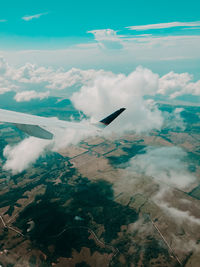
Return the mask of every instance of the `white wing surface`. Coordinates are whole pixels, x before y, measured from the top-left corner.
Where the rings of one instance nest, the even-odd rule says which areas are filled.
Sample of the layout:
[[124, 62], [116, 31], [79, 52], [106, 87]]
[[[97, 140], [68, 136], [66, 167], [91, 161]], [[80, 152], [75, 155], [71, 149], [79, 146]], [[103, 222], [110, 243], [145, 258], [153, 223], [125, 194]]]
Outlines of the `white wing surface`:
[[80, 129], [80, 125], [77, 124], [77, 123], [60, 120], [54, 117], [50, 117], [50, 118], [32, 115], [24, 113], [17, 112], [1, 109], [0, 110], [0, 122], [9, 123], [13, 123], [16, 127], [30, 135], [33, 136], [44, 139], [51, 139], [53, 138], [53, 134], [49, 131], [44, 128], [62, 128], [64, 129], [69, 127], [74, 128]]
[[[78, 130], [76, 131], [80, 130], [80, 127], [85, 127], [83, 126], [78, 123], [60, 120], [54, 117], [50, 117], [50, 118], [32, 115], [29, 114], [12, 111], [1, 109], [0, 110], [0, 122], [9, 123], [13, 123], [16, 127], [30, 135], [33, 136], [44, 139], [53, 139], [54, 134], [47, 130], [49, 128], [64, 128], [62, 129], [69, 128], [74, 128]], [[102, 126], [105, 127], [108, 125], [125, 110], [125, 108], [121, 108], [99, 122], [99, 123], [95, 125], [102, 128]]]

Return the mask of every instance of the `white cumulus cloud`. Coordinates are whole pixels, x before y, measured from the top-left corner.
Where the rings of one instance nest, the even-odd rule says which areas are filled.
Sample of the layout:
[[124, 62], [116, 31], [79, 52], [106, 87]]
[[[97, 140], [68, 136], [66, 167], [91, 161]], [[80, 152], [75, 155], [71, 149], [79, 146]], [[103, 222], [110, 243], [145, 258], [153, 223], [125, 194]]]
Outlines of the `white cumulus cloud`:
[[186, 94], [195, 95], [200, 95], [200, 80], [199, 80], [196, 82], [192, 82], [193, 76], [188, 73], [183, 73], [179, 74], [177, 73], [171, 72], [161, 77], [159, 81], [159, 89], [157, 93], [160, 94], [168, 96], [171, 98], [175, 98], [182, 95]]
[[[152, 106], [149, 102], [144, 100], [143, 96], [147, 94], [154, 95], [158, 89], [158, 75], [151, 72], [150, 70], [140, 67], [127, 76], [123, 74], [117, 74], [108, 73], [104, 75], [100, 75], [94, 80], [93, 84], [84, 86], [77, 92], [72, 95], [71, 99], [74, 105], [77, 109], [82, 111], [87, 115], [95, 119], [99, 119], [121, 107], [125, 107], [126, 111], [121, 115], [121, 119], [117, 121], [117, 126], [121, 131], [130, 130], [134, 130], [137, 132], [148, 131], [153, 128], [160, 129], [162, 125], [163, 121], [161, 113], [157, 108]], [[116, 125], [114, 121], [113, 126]]]
[[49, 94], [50, 94], [49, 91], [45, 92], [37, 92], [33, 90], [29, 91], [25, 91], [19, 92], [14, 96], [16, 97], [14, 97], [17, 102], [29, 101], [33, 99], [37, 99], [39, 98], [40, 100], [46, 98], [48, 98]]
[[50, 143], [49, 141], [36, 138], [32, 137], [30, 137], [25, 139], [18, 144], [14, 146], [7, 145], [5, 148], [3, 153], [5, 158], [7, 159], [3, 167], [6, 170], [11, 170], [13, 174], [19, 173], [26, 169], [28, 167], [37, 160], [39, 156], [43, 154], [45, 149], [49, 144]]
[[87, 70], [83, 70], [75, 68], [66, 71], [60, 68], [56, 69], [49, 67], [43, 67], [28, 63], [22, 66], [17, 68], [9, 65], [4, 59], [0, 57], [0, 94], [9, 91], [15, 91], [19, 93], [26, 91], [34, 91], [38, 93], [45, 93], [50, 90], [50, 94], [58, 96], [62, 95], [63, 96], [68, 97], [72, 90], [78, 90], [82, 85], [89, 84], [94, 80], [96, 76], [107, 72], [103, 70], [95, 70], [91, 69]]

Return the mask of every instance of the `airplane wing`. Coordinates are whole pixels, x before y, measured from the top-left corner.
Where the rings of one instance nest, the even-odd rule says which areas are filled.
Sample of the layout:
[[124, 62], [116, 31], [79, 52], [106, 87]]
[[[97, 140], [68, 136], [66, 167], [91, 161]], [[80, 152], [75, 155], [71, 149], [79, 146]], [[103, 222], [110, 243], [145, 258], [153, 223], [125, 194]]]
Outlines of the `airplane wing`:
[[[60, 120], [54, 117], [50, 117], [50, 118], [32, 115], [29, 114], [12, 111], [1, 109], [0, 110], [0, 122], [7, 123], [11, 123], [17, 127], [19, 129], [32, 136], [44, 139], [53, 139], [54, 134], [47, 130], [48, 127], [53, 128], [75, 128], [80, 129], [80, 125], [78, 123]], [[95, 126], [102, 128], [106, 127], [108, 125], [125, 110], [125, 108], [121, 108], [102, 120], [98, 122]]]

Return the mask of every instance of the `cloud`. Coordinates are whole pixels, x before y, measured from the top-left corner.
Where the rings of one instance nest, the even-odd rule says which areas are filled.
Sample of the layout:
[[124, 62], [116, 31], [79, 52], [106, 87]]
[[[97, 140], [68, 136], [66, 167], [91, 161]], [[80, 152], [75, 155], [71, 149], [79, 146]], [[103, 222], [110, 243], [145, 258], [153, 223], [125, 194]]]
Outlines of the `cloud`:
[[8, 64], [3, 57], [0, 57], [0, 74], [3, 75], [5, 74], [8, 68]]
[[0, 86], [0, 94], [3, 94], [10, 91], [10, 89], [9, 88]]
[[83, 121], [77, 124], [77, 129], [71, 128], [65, 129], [50, 129], [55, 135], [55, 139], [49, 141], [49, 140], [40, 139], [33, 137], [29, 137], [23, 140], [18, 144], [13, 146], [7, 145], [4, 149], [3, 154], [6, 159], [4, 166], [3, 164], [3, 169], [12, 172], [12, 174], [16, 174], [21, 172], [29, 167], [36, 162], [39, 157], [44, 155], [48, 151], [58, 152], [61, 148], [63, 149], [71, 144], [75, 145], [79, 143], [82, 139], [90, 136], [94, 136], [98, 134], [96, 130], [92, 128], [88, 127], [82, 127], [83, 124], [88, 124], [88, 121]]
[[[182, 258], [182, 252], [187, 253], [191, 253], [191, 252], [195, 255], [196, 251], [198, 253], [200, 249], [200, 246], [196, 240], [195, 242], [195, 235], [198, 231], [200, 223], [199, 211], [199, 207], [198, 202], [191, 199], [185, 194], [179, 190], [175, 190], [163, 184], [160, 184], [159, 189], [156, 194], [151, 196], [151, 200], [156, 204], [158, 212], [157, 218], [159, 218], [156, 224], [166, 239], [167, 236], [167, 240], [169, 244], [173, 249], [175, 253], [178, 257]], [[159, 207], [162, 211], [160, 214]], [[180, 198], [181, 196], [185, 199]], [[165, 228], [169, 225], [170, 227]]]
[[199, 27], [200, 25], [200, 21], [195, 21], [197, 22], [171, 22], [167, 23], [151, 24], [135, 26], [130, 26], [126, 28], [128, 28], [132, 30], [143, 30], [160, 29], [164, 29], [176, 27]]
[[[175, 198], [176, 192], [171, 189], [170, 187], [166, 187], [163, 183], [160, 187], [159, 191], [152, 197], [152, 199], [162, 210], [169, 217], [173, 218], [174, 219], [176, 223], [180, 225], [185, 223], [188, 224], [188, 223], [193, 224], [200, 225], [200, 218], [197, 217], [191, 212], [196, 213], [194, 208], [194, 203], [190, 203], [193, 207], [191, 210], [191, 206], [186, 205], [186, 207], [184, 206], [179, 206], [178, 199], [175, 203], [178, 207], [174, 207], [174, 203], [169, 202]], [[181, 200], [180, 203], [182, 202], [183, 203]], [[196, 208], [199, 209], [199, 207]]]
[[[58, 69], [42, 67], [28, 63], [20, 67], [15, 67], [11, 66], [2, 58], [0, 58], [0, 94], [11, 90], [16, 92], [15, 101], [29, 101], [36, 98], [42, 99], [50, 95], [70, 97], [76, 109], [83, 111], [94, 122], [99, 120], [118, 109], [122, 107], [126, 108], [125, 112], [121, 114], [119, 119], [113, 122], [108, 129], [106, 129], [104, 134], [108, 134], [113, 131], [117, 133], [122, 134], [127, 131], [133, 131], [137, 133], [148, 132], [154, 129], [160, 130], [164, 123], [168, 128], [173, 129], [179, 128], [184, 129], [184, 124], [180, 114], [182, 110], [177, 109], [171, 114], [161, 112], [155, 104], [154, 100], [150, 99], [146, 100], [145, 96], [147, 95], [151, 98], [159, 93], [169, 96], [174, 93], [178, 84], [180, 84], [182, 93], [188, 92], [199, 93], [193, 89], [199, 82], [193, 83], [191, 81], [192, 77], [187, 73], [181, 74], [170, 73], [160, 78], [159, 75], [146, 68], [139, 67], [128, 75], [122, 74], [117, 74], [103, 70], [93, 70], [95, 69], [84, 70], [73, 68], [67, 71], [60, 68]], [[67, 131], [64, 136], [71, 140]], [[67, 144], [67, 140], [63, 140], [62, 142]], [[62, 139], [58, 138], [55, 143]], [[86, 135], [81, 132], [81, 136]]]
[[193, 252], [193, 256], [197, 251], [198, 255], [200, 250], [200, 246], [199, 242], [192, 239], [188, 240], [187, 239], [185, 240], [184, 238], [180, 238], [173, 234], [172, 236], [175, 249], [176, 248], [178, 248], [178, 250], [186, 253], [191, 252]]
[[[85, 86], [89, 88], [88, 90], [93, 87], [94, 83], [98, 83], [102, 79], [105, 84], [106, 79], [111, 81], [111, 79], [116, 81], [121, 79], [120, 83], [127, 81], [129, 81], [129, 86], [132, 86], [132, 95], [137, 85], [136, 73], [141, 73], [143, 72], [138, 70], [143, 68], [142, 67], [138, 68], [127, 76], [123, 74], [115, 74], [110, 71], [90, 69], [83, 70], [75, 68], [73, 68], [67, 71], [61, 68], [46, 67], [28, 63], [20, 67], [15, 67], [7, 63], [4, 58], [0, 57], [0, 93], [2, 94], [9, 91], [15, 91], [17, 94], [16, 99], [20, 99], [20, 96], [27, 95], [27, 100], [29, 95], [36, 97], [46, 97], [48, 93], [54, 96], [70, 97], [74, 92], [79, 91], [81, 87]], [[200, 95], [200, 79], [194, 82], [192, 74], [186, 73], [176, 73], [172, 71], [160, 77], [150, 70], [144, 68], [143, 73], [150, 73], [152, 77], [158, 77], [155, 79], [153, 78], [154, 86], [154, 91], [148, 90], [144, 91], [141, 87], [141, 96], [146, 94], [151, 95], [160, 94], [170, 99], [176, 98], [183, 95]], [[127, 89], [123, 89], [124, 94]], [[82, 91], [87, 89], [81, 89]], [[148, 82], [150, 83], [150, 78]]]
[[117, 32], [112, 29], [104, 29], [100, 30], [94, 30], [86, 32], [88, 33], [92, 33], [94, 36], [96, 41], [99, 43], [100, 47], [110, 49], [119, 49], [123, 48], [122, 41], [121, 43], [120, 37], [122, 36], [119, 36], [118, 37]]
[[95, 136], [99, 135], [100, 134], [96, 128], [92, 127], [91, 128], [90, 122], [86, 120], [83, 120], [76, 124], [76, 128], [68, 128], [64, 130], [62, 129], [56, 129], [54, 130], [55, 138], [53, 141], [51, 150], [55, 152], [57, 152], [61, 149], [65, 148], [71, 144], [76, 145], [82, 140], [88, 137]]
[[181, 117], [181, 112], [185, 111], [184, 110], [183, 108], [175, 108], [171, 113], [167, 112], [163, 112], [164, 121], [163, 128], [170, 130], [179, 131], [184, 131], [186, 127], [186, 123], [184, 121], [183, 117]]
[[144, 100], [143, 96], [147, 94], [153, 95], [156, 93], [159, 79], [158, 75], [153, 73], [149, 70], [141, 67], [139, 67], [129, 75], [106, 73], [96, 77], [91, 85], [82, 86], [80, 90], [72, 95], [71, 99], [74, 105], [77, 109], [82, 111], [89, 116], [96, 120], [105, 116], [119, 108], [124, 107], [128, 109], [121, 115], [121, 119], [117, 121], [117, 124], [113, 123], [110, 128], [117, 126], [118, 131], [133, 130], [137, 132], [147, 132], [151, 129], [160, 129], [162, 125], [163, 121], [161, 113], [157, 108], [152, 106], [148, 101]]
[[62, 71], [51, 72], [48, 79], [49, 84], [45, 87], [47, 88], [55, 90], [61, 90], [74, 86], [80, 86], [92, 83], [96, 76], [106, 73], [104, 70], [97, 70], [97, 71], [92, 69], [86, 70], [81, 70], [79, 69], [73, 68], [66, 72], [61, 70]]
[[15, 96], [14, 98], [17, 102], [30, 101], [30, 100], [39, 98], [41, 100], [45, 98], [48, 98], [49, 94], [49, 91], [43, 93], [41, 92], [39, 93], [33, 90], [29, 91], [26, 91], [18, 92]]
[[1, 23], [6, 22], [8, 21], [4, 19], [3, 19], [2, 20], [1, 18], [0, 23], [3, 22]]
[[33, 19], [37, 19], [44, 15], [48, 14], [46, 11], [45, 13], [41, 13], [29, 16], [27, 15], [28, 16], [24, 16], [23, 15], [22, 20], [29, 21]]
[[44, 152], [45, 148], [49, 145], [49, 141], [36, 138], [32, 137], [30, 137], [23, 140], [23, 141], [18, 144], [14, 146], [7, 145], [4, 149], [3, 154], [6, 159], [7, 157], [7, 159], [3, 167], [3, 169], [8, 170], [12, 170], [12, 174], [16, 174], [21, 172], [24, 170], [37, 160], [39, 156], [41, 156]]
[[88, 33], [92, 33], [97, 41], [105, 40], [106, 39], [110, 40], [111, 38], [111, 40], [114, 39], [114, 41], [117, 37], [117, 32], [112, 29], [104, 29], [100, 30], [94, 30], [86, 32]]
[[14, 83], [12, 81], [7, 75], [9, 68], [10, 68], [8, 64], [3, 57], [0, 57], [0, 94], [3, 94], [7, 92], [13, 90], [15, 90], [19, 87]]
[[188, 73], [183, 73], [179, 74], [172, 71], [167, 74], [161, 77], [159, 81], [159, 89], [157, 93], [160, 94], [169, 96], [172, 99], [185, 94], [198, 95], [200, 95], [200, 79], [196, 82], [192, 82], [193, 76]]
[[134, 173], [154, 177], [155, 181], [163, 183], [178, 188], [183, 189], [189, 186], [194, 183], [196, 179], [194, 175], [188, 171], [188, 164], [186, 160], [187, 158], [187, 153], [181, 148], [172, 146], [174, 147], [150, 147], [146, 148], [144, 154], [139, 154], [132, 158], [129, 163], [130, 164], [127, 170]]
[[[66, 97], [69, 96], [71, 90], [75, 91], [85, 84], [90, 84], [95, 78], [97, 76], [101, 74], [106, 73], [104, 70], [95, 70], [91, 69], [87, 70], [84, 70], [73, 68], [67, 71], [60, 68], [56, 69], [49, 67], [41, 67], [34, 64], [27, 63], [21, 67], [17, 68], [9, 65], [3, 58], [0, 58], [0, 74], [2, 74], [0, 77], [0, 92], [2, 93], [8, 91], [17, 91], [17, 98], [26, 95], [42, 96], [47, 96], [47, 91], [52, 94], [58, 96], [61, 94]], [[34, 90], [37, 93], [33, 93]], [[26, 93], [23, 92], [26, 91]]]
[[176, 222], [180, 224], [185, 223], [183, 222], [190, 223], [200, 225], [200, 218], [198, 218], [194, 216], [189, 212], [191, 211], [184, 211], [174, 207], [170, 206], [170, 204], [166, 203], [162, 201], [158, 204], [167, 215], [172, 217], [175, 218]]
[[31, 47], [25, 50], [17, 50], [1, 51], [1, 54], [16, 65], [21, 65], [27, 62], [35, 63], [36, 62], [44, 66], [46, 65], [63, 66], [69, 70], [69, 69], [74, 67], [84, 69], [98, 69], [103, 68], [108, 70], [112, 70], [117, 73], [122, 72], [130, 73], [134, 68], [141, 64], [149, 67], [160, 73], [166, 73], [172, 70], [179, 72], [188, 71], [194, 71], [196, 75], [199, 67], [199, 61], [200, 55], [199, 51], [200, 35], [184, 35], [183, 30], [180, 35], [166, 36], [160, 36], [156, 35], [146, 36], [131, 35], [123, 36], [113, 30], [115, 32], [109, 38], [104, 36], [105, 42], [103, 41], [103, 37], [97, 37], [98, 40], [78, 44], [61, 49], [50, 48], [48, 43], [49, 50], [35, 48], [35, 42], [32, 42]]

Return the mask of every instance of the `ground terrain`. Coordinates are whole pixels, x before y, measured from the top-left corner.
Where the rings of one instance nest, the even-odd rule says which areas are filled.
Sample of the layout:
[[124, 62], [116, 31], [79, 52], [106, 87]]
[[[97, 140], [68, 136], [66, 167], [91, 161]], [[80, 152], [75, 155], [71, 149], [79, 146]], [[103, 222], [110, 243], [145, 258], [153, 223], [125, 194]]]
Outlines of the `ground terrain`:
[[[115, 134], [106, 138], [99, 136], [83, 140], [80, 144], [61, 149], [58, 153], [49, 153], [40, 159], [31, 167], [19, 174], [13, 175], [2, 169], [4, 163], [3, 150], [6, 144], [15, 143], [21, 140], [23, 136], [11, 126], [1, 125], [0, 138], [1, 155], [0, 196], [0, 265], [4, 267], [47, 266], [63, 267], [68, 266], [131, 266], [146, 267], [150, 266], [159, 267], [177, 266], [198, 267], [200, 258], [199, 254], [200, 244], [200, 223], [191, 223], [187, 220], [179, 223], [162, 209], [154, 200], [154, 196], [159, 192], [162, 182], [157, 181], [151, 177], [130, 172], [127, 168], [130, 159], [143, 152], [145, 147], [178, 146], [183, 148], [190, 155], [188, 160], [191, 171], [198, 179], [193, 184], [183, 190], [165, 184], [165, 188], [170, 188], [170, 195], [166, 195], [165, 200], [170, 206], [185, 212], [200, 220], [200, 126], [199, 117], [200, 107], [187, 107], [184, 117], [187, 125], [184, 130], [164, 128], [160, 131], [153, 131], [147, 135], [145, 134], [137, 135], [132, 132], [119, 136]], [[171, 106], [162, 104], [160, 108], [164, 110], [170, 110]]]

